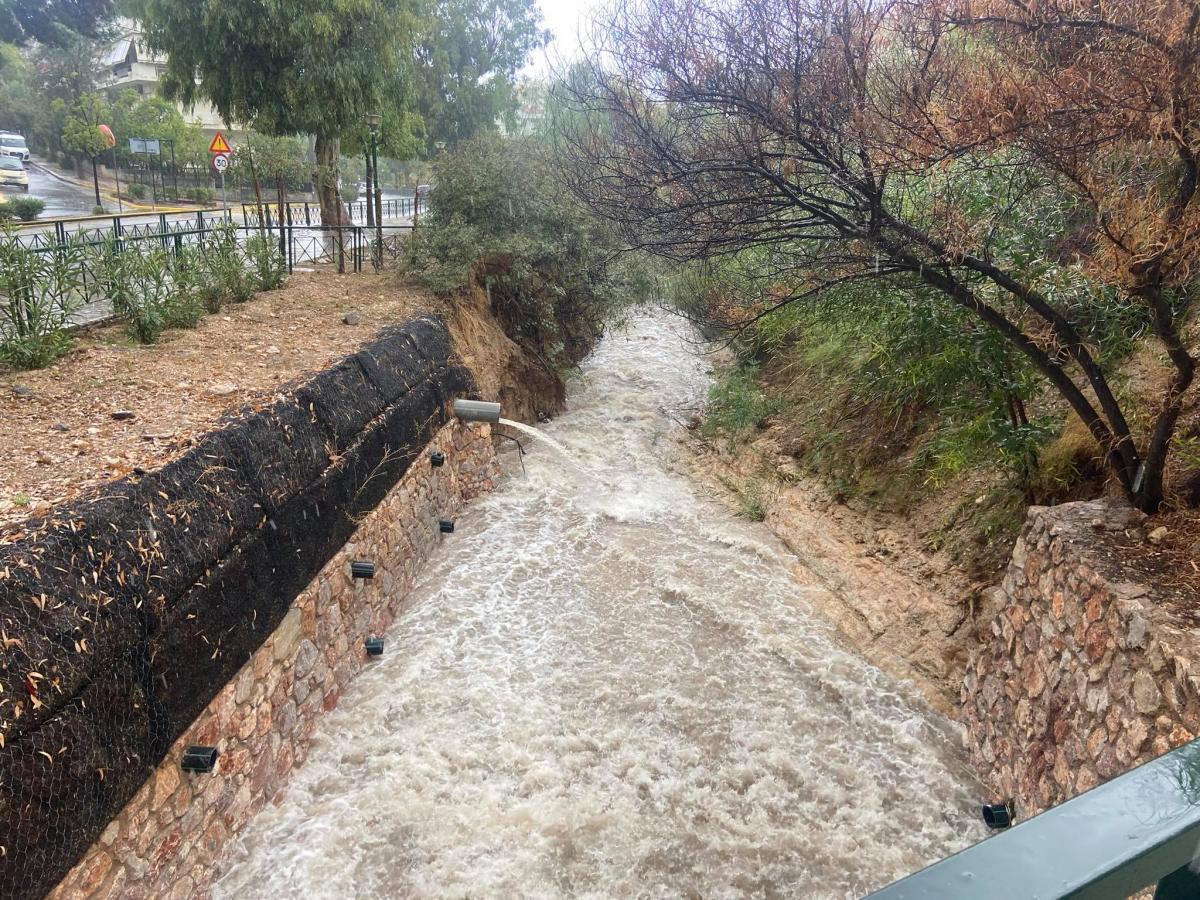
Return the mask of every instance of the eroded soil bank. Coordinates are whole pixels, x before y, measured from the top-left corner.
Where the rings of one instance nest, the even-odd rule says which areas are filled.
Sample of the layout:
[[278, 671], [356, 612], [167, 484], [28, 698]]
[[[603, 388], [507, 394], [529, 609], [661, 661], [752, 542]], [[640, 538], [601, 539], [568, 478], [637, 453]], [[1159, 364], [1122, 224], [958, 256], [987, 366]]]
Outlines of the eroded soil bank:
[[[813, 586], [810, 602], [859, 653], [891, 675], [912, 681], [931, 704], [943, 714], [956, 718], [962, 681], [971, 648], [978, 644], [977, 628], [986, 626], [994, 613], [995, 601], [985, 584], [974, 581], [944, 553], [928, 550], [918, 529], [897, 517], [876, 514], [844, 504], [821, 480], [802, 471], [793, 457], [781, 452], [768, 433], [735, 448], [695, 438], [689, 442], [693, 472], [740, 514], [761, 519], [792, 550]], [[738, 487], [751, 481], [760, 486], [749, 509]]]

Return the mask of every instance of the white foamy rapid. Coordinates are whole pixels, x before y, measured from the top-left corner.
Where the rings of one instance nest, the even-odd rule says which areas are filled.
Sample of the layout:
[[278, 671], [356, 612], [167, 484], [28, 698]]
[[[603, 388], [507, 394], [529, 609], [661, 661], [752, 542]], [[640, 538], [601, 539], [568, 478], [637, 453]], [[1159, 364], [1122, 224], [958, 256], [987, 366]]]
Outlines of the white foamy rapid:
[[543, 430], [599, 477], [586, 475], [557, 454], [533, 446], [523, 476], [510, 453], [508, 478], [498, 491], [461, 514], [387, 638], [387, 653], [357, 680], [321, 724], [307, 762], [294, 776], [281, 805], [261, 812], [232, 848], [226, 873], [213, 890], [218, 897], [470, 897], [855, 897], [977, 840], [973, 804], [980, 794], [959, 759], [948, 725], [912, 699], [912, 692], [840, 647], [828, 626], [811, 612], [786, 552], [765, 527], [737, 520], [679, 473], [671, 410], [698, 406], [710, 377], [682, 324], [654, 315], [606, 337], [571, 390], [571, 409]]

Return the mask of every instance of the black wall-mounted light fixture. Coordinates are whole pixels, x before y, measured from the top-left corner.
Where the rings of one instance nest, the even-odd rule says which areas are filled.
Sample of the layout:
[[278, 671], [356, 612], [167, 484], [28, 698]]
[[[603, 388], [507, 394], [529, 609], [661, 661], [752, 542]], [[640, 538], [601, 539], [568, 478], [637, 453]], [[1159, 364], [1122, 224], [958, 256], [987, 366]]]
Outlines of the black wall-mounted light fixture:
[[367, 637], [364, 642], [364, 648], [368, 656], [381, 656], [384, 651], [384, 639], [380, 637]]
[[375, 571], [375, 566], [373, 562], [367, 561], [351, 561], [351, 577], [355, 579], [370, 579], [374, 577]]
[[218, 755], [218, 750], [214, 747], [194, 745], [186, 748], [181, 759], [181, 767], [183, 771], [195, 773], [205, 773], [213, 771]]
[[430, 453], [429, 457], [432, 467], [437, 468], [443, 466], [446, 460], [445, 454], [439, 451], [434, 451]]
[[1013, 824], [1015, 817], [1015, 812], [1011, 802], [1007, 804], [987, 804], [982, 806], [982, 817], [986, 826], [995, 830], [1000, 830], [1008, 828]]
[[453, 520], [439, 520], [439, 529], [441, 533], [446, 534], [454, 533], [455, 528], [455, 524]]

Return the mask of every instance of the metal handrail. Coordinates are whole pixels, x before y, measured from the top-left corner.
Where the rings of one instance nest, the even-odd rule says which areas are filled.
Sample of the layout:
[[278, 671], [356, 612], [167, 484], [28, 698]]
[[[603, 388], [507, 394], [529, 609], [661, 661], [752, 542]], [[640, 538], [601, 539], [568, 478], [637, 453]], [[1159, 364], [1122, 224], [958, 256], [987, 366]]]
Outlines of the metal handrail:
[[[415, 203], [417, 213], [426, 212], [427, 198], [401, 197], [382, 200], [381, 206], [384, 218], [412, 218]], [[289, 201], [284, 205], [288, 215], [294, 224], [315, 227], [321, 224], [319, 203], [304, 201]], [[344, 203], [353, 221], [359, 219], [355, 224], [364, 224], [367, 218], [366, 200]], [[260, 205], [255, 202], [242, 202], [243, 221], [249, 224], [260, 224]], [[261, 207], [264, 224], [276, 224], [279, 217], [279, 203], [264, 200]]]
[[1053, 900], [1058, 897], [1085, 900], [1123, 900], [1145, 887], [1157, 883], [1156, 900], [1195, 900], [1200, 897], [1200, 878], [1189, 868], [1200, 844], [1200, 741], [1193, 741], [1010, 829], [869, 895], [870, 900]]

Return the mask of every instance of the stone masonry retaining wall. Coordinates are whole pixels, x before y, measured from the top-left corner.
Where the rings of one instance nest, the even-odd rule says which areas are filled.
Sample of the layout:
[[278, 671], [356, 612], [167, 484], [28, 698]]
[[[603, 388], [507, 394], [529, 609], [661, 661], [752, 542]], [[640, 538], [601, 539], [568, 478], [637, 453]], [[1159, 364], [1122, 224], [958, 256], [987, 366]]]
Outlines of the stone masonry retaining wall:
[[1053, 806], [1187, 741], [1200, 731], [1200, 679], [1192, 672], [1192, 660], [1200, 658], [1200, 643], [1193, 628], [1182, 625], [1176, 614], [1121, 564], [1126, 555], [1112, 547], [1115, 537], [1141, 531], [1143, 516], [1131, 509], [1114, 509], [1098, 501], [1031, 509], [1001, 588], [1001, 608], [991, 626], [990, 639], [972, 657], [963, 685], [962, 702], [966, 747], [997, 801], [1015, 800], [1021, 819]]
[[[280, 796], [292, 770], [306, 759], [312, 733], [322, 713], [335, 707], [345, 686], [368, 664], [363, 639], [386, 632], [402, 606], [419, 568], [440, 541], [438, 519], [453, 519], [466, 501], [493, 488], [499, 470], [488, 426], [452, 422], [439, 430], [427, 449], [446, 453], [445, 466], [435, 469], [424, 454], [378, 506], [364, 518], [350, 540], [299, 595], [275, 631], [174, 744], [148, 780], [50, 896], [54, 898], [182, 898], [206, 895], [224, 844], [266, 803]], [[213, 774], [187, 774], [180, 770], [181, 753], [188, 744], [217, 746], [221, 754]], [[377, 573], [371, 581], [352, 581], [349, 562], [356, 559], [374, 561]]]

